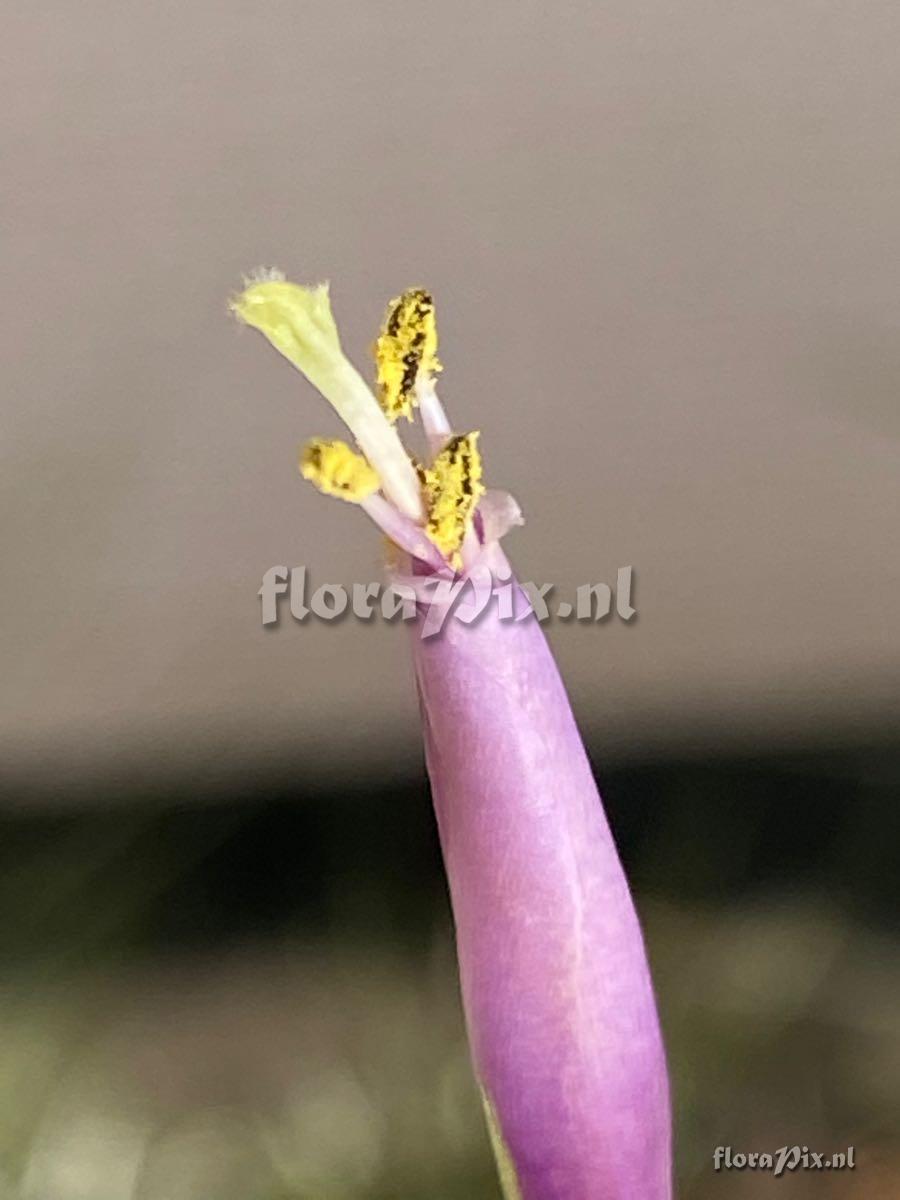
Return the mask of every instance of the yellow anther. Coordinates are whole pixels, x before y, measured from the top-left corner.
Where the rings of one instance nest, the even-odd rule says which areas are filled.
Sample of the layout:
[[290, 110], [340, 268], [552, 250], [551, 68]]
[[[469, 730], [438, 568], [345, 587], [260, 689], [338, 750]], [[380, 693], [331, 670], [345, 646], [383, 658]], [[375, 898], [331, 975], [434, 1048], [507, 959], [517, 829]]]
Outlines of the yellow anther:
[[429, 292], [413, 287], [389, 303], [381, 333], [374, 346], [380, 404], [391, 422], [404, 415], [410, 421], [415, 401], [415, 383], [419, 374], [432, 375], [441, 370], [436, 354], [438, 341], [433, 300]]
[[481, 457], [477, 447], [478, 431], [464, 435], [457, 435], [450, 438], [432, 464], [421, 471], [423, 487], [427, 510], [427, 530], [433, 542], [455, 564], [458, 560], [458, 552], [468, 531], [475, 508], [485, 489], [481, 483], [482, 471]]
[[299, 465], [301, 474], [325, 494], [339, 497], [358, 504], [379, 489], [380, 483], [377, 473], [362, 455], [355, 452], [344, 442], [337, 440], [313, 439], [302, 448]]

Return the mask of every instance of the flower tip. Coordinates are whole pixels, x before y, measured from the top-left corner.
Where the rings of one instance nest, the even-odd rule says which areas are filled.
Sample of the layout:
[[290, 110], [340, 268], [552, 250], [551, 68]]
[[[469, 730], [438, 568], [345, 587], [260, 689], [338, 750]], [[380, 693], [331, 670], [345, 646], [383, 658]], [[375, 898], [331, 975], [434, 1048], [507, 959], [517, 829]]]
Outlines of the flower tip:
[[248, 272], [242, 276], [240, 290], [231, 294], [228, 301], [228, 310], [244, 323], [248, 323], [244, 317], [248, 309], [250, 295], [258, 285], [270, 283], [286, 283], [286, 276], [279, 268], [260, 266]]
[[266, 333], [265, 324], [272, 319], [279, 318], [290, 323], [302, 323], [309, 320], [334, 324], [330, 304], [328, 283], [324, 282], [309, 287], [289, 281], [281, 271], [275, 268], [258, 268], [243, 278], [241, 291], [231, 299], [229, 307], [246, 323], [259, 327]]
[[323, 373], [333, 369], [344, 360], [331, 307], [327, 282], [308, 287], [288, 281], [281, 272], [273, 268], [262, 268], [244, 279], [244, 289], [230, 301], [230, 309], [239, 321], [260, 331], [277, 350], [323, 391], [321, 383]]
[[261, 266], [254, 269], [242, 278], [245, 289], [257, 283], [278, 282], [286, 282], [286, 277], [285, 273], [275, 266], [270, 267]]

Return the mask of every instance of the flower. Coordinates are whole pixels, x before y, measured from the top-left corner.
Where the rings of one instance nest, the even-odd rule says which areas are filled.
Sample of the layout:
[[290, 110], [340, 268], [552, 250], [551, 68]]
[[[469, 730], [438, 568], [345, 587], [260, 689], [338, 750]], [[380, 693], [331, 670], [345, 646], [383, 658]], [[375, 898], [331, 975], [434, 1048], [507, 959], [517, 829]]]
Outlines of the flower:
[[[521, 589], [511, 581], [514, 620], [502, 620], [489, 608], [477, 622], [442, 621], [439, 636], [416, 636], [413, 651], [428, 768], [453, 907], [462, 992], [474, 1068], [481, 1088], [506, 1197], [521, 1200], [664, 1200], [671, 1195], [670, 1113], [664, 1052], [641, 931], [587, 757], [550, 649]], [[349, 427], [361, 451], [319, 438], [303, 450], [301, 470], [320, 489], [360, 505], [406, 556], [407, 578], [420, 585], [437, 577], [510, 579], [510, 568], [498, 541], [522, 515], [508, 494], [484, 491], [477, 433], [454, 434], [435, 391], [437, 339], [433, 300], [421, 287], [392, 300], [375, 347], [378, 400], [342, 353], [325, 286], [306, 289], [269, 274], [251, 281], [232, 306], [241, 320], [257, 328], [320, 389]], [[429, 451], [423, 463], [406, 455], [395, 424], [419, 411]], [[422, 592], [422, 625], [437, 599]]]

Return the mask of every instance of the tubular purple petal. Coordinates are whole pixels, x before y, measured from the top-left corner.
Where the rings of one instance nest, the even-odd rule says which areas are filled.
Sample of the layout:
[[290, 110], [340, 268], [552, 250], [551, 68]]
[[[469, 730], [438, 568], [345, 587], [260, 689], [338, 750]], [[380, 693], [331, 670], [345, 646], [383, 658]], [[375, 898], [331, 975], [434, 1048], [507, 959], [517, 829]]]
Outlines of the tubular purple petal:
[[492, 607], [472, 626], [450, 618], [436, 638], [415, 638], [414, 656], [428, 765], [454, 913], [463, 998], [474, 1063], [513, 1162], [523, 1200], [658, 1200], [671, 1197], [670, 1122], [666, 1067], [642, 935], [587, 757], [550, 649], [536, 620], [500, 621]]
[[[583, 745], [553, 657], [523, 592], [515, 584], [515, 611], [525, 619], [511, 621], [490, 601], [479, 618], [477, 602], [446, 612], [457, 566], [481, 595], [510, 579], [497, 539], [522, 520], [520, 507], [506, 492], [484, 491], [477, 433], [454, 434], [434, 387], [437, 338], [431, 294], [413, 288], [393, 302], [376, 351], [383, 411], [342, 352], [325, 288], [305, 289], [269, 272], [250, 283], [232, 305], [243, 321], [256, 327], [330, 399], [367, 458], [344, 446], [333, 477], [320, 477], [322, 461], [307, 463], [307, 473], [333, 493], [358, 502], [402, 552], [399, 574], [420, 599], [414, 654], [427, 760], [454, 913], [463, 998], [475, 1068], [486, 1097], [489, 1122], [501, 1145], [501, 1178], [512, 1200], [667, 1200], [671, 1195], [670, 1113], [665, 1060], [641, 931]], [[412, 381], [429, 449], [425, 464], [408, 457], [392, 422], [412, 412]], [[428, 588], [439, 579], [445, 595]]]

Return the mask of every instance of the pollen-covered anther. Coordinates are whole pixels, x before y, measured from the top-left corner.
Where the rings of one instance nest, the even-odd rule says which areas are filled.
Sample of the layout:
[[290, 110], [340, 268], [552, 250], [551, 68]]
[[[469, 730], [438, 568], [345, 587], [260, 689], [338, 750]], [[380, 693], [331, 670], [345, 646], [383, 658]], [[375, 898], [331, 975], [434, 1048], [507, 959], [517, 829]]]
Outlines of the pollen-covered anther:
[[428, 515], [426, 527], [430, 537], [444, 555], [455, 561], [471, 523], [476, 506], [485, 489], [481, 482], [482, 472], [481, 456], [477, 446], [479, 431], [463, 435], [456, 435], [450, 438], [431, 465], [422, 469], [423, 488]]
[[355, 503], [361, 503], [379, 489], [380, 481], [377, 473], [362, 455], [355, 452], [345, 443], [339, 440], [312, 439], [301, 450], [299, 468], [302, 475], [324, 493]]
[[411, 288], [389, 303], [381, 332], [374, 346], [379, 400], [383, 410], [391, 422], [403, 416], [412, 421], [412, 410], [417, 401], [415, 386], [419, 376], [428, 378], [441, 370], [437, 355], [438, 341], [433, 298], [425, 289]]

